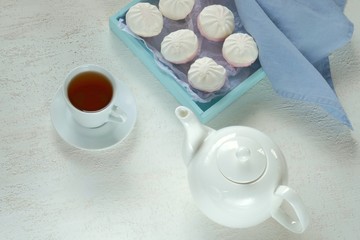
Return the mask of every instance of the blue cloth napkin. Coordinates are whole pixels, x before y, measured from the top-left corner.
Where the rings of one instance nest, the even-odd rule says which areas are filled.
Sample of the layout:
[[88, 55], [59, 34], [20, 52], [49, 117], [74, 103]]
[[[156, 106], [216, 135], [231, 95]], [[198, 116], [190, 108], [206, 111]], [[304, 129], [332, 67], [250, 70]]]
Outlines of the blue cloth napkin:
[[331, 76], [328, 56], [333, 52], [347, 43], [351, 38], [353, 31], [353, 25], [342, 12], [347, 0], [235, 0], [237, 10], [246, 30], [254, 37], [259, 49], [259, 60], [272, 85], [273, 89], [281, 96], [304, 101], [319, 105], [340, 122], [352, 128], [351, 124], [334, 91]]

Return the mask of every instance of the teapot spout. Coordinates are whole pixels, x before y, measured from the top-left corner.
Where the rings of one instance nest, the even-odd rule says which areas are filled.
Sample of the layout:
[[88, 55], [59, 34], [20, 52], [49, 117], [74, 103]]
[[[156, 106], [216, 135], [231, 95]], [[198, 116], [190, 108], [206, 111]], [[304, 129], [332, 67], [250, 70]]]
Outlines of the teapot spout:
[[175, 114], [184, 127], [186, 134], [185, 142], [183, 148], [183, 152], [184, 162], [187, 167], [188, 165], [208, 135], [215, 130], [212, 129], [202, 124], [191, 110], [184, 106], [180, 106], [175, 109]]

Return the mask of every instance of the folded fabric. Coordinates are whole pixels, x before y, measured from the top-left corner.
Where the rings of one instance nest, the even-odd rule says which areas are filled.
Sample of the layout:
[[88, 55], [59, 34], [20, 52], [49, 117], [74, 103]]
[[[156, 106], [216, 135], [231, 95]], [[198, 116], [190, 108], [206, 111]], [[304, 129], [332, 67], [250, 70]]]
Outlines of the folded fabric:
[[271, 83], [274, 90], [281, 96], [304, 101], [319, 105], [340, 122], [352, 128], [351, 124], [334, 91], [330, 71], [328, 56], [333, 52], [347, 43], [351, 38], [353, 31], [353, 25], [343, 13], [345, 0], [260, 0], [235, 0], [236, 7], [244, 27], [254, 38], [258, 45], [260, 62]]

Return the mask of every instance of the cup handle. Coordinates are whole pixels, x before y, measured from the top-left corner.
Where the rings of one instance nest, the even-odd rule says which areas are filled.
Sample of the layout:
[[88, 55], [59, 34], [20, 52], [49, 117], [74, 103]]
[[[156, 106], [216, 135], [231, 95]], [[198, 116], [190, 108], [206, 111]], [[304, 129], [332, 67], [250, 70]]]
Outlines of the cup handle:
[[273, 218], [286, 228], [291, 231], [295, 233], [300, 233], [304, 232], [307, 227], [309, 223], [309, 216], [304, 205], [302, 201], [296, 192], [292, 189], [287, 186], [281, 185], [275, 190], [275, 196], [280, 198], [288, 202], [294, 211], [296, 215], [297, 219], [292, 219], [281, 207], [277, 207], [273, 208], [271, 214]]
[[112, 109], [109, 117], [109, 121], [115, 122], [118, 123], [122, 123], [126, 122], [127, 118], [127, 115], [119, 106], [115, 105], [111, 107], [113, 108]]

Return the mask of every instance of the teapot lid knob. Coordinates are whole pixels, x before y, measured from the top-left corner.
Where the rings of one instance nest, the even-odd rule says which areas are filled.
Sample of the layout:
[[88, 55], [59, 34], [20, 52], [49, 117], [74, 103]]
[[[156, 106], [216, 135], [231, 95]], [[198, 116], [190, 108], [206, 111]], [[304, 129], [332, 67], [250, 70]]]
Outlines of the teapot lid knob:
[[221, 173], [225, 177], [229, 180], [236, 183], [244, 184], [253, 182], [259, 179], [263, 174], [267, 166], [267, 158], [265, 153], [262, 147], [255, 141], [249, 138], [244, 137], [234, 136], [233, 138], [228, 140], [219, 146], [216, 151], [217, 159], [217, 165]]

